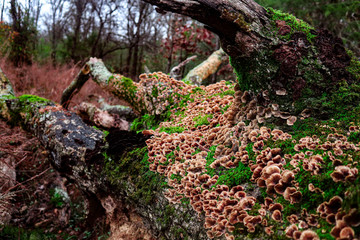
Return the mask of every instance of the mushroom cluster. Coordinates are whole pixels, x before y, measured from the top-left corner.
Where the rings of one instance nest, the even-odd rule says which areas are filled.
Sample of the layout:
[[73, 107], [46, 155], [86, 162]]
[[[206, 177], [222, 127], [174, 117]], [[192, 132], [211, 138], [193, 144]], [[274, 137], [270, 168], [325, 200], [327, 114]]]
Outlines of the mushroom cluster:
[[[168, 97], [176, 95], [175, 102], [181, 101], [181, 96], [188, 96], [186, 103], [170, 110], [171, 116], [169, 121], [161, 123], [156, 130], [146, 130], [143, 134], [152, 135], [146, 142], [151, 170], [167, 177], [168, 187], [165, 194], [171, 203], [179, 203], [183, 198], [187, 198], [199, 217], [205, 216], [205, 226], [209, 239], [223, 236], [227, 239], [234, 239], [234, 231], [240, 227], [249, 232], [254, 232], [258, 229], [271, 236], [274, 232], [274, 224], [286, 222], [291, 223], [284, 232], [291, 239], [320, 239], [314, 230], [319, 226], [319, 221], [322, 217], [335, 226], [332, 235], [337, 237], [345, 226], [341, 221], [345, 222], [347, 227], [341, 236], [345, 236], [345, 231], [350, 232], [351, 222], [344, 220], [344, 215], [335, 216], [340, 211], [342, 202], [335, 198], [319, 205], [317, 214], [309, 214], [304, 208], [301, 214], [284, 215], [285, 204], [278, 201], [283, 198], [288, 204], [296, 204], [302, 201], [304, 191], [322, 196], [324, 189], [320, 189], [316, 184], [307, 184], [304, 190], [296, 179], [298, 175], [305, 172], [314, 177], [321, 176], [329, 166], [329, 160], [334, 170], [331, 174], [332, 180], [342, 182], [352, 182], [358, 178], [356, 163], [343, 163], [346, 151], [359, 151], [359, 145], [350, 143], [345, 135], [336, 132], [328, 135], [325, 139], [314, 135], [296, 139], [291, 135], [279, 129], [271, 129], [265, 126], [258, 126], [273, 118], [283, 119], [290, 126], [296, 121], [296, 117], [281, 111], [279, 105], [270, 103], [267, 91], [261, 94], [262, 100], [246, 91], [242, 93], [237, 85], [229, 85], [224, 81], [208, 86], [186, 86], [182, 83], [157, 73], [156, 76], [144, 76], [141, 83], [146, 92], [152, 92], [155, 86], [160, 89], [158, 99], [147, 100], [154, 108]], [[252, 186], [266, 189], [267, 197], [262, 198], [242, 184], [226, 185], [221, 182], [222, 173], [236, 168], [241, 164], [250, 167]], [[282, 148], [269, 146], [269, 143], [282, 143], [292, 144], [292, 153], [285, 154]], [[168, 128], [180, 128], [184, 131], [169, 134], [162, 131]], [[164, 93], [171, 88], [172, 94]]]

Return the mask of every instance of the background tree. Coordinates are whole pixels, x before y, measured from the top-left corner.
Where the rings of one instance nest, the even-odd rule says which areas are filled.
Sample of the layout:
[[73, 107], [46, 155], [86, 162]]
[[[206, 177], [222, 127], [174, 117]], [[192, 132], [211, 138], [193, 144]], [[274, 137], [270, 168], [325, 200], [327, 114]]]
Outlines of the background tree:
[[58, 44], [63, 37], [65, 27], [66, 19], [64, 15], [64, 4], [68, 1], [66, 0], [49, 0], [48, 2], [51, 6], [51, 13], [45, 15], [46, 19], [51, 19], [51, 21], [45, 21], [45, 24], [47, 28], [48, 34], [50, 40], [51, 50], [51, 58], [54, 65], [56, 62], [57, 48]]
[[[18, 67], [25, 63], [26, 64], [31, 64], [32, 60], [31, 58], [36, 44], [36, 36], [37, 34], [36, 25], [35, 25], [38, 18], [38, 14], [40, 10], [41, 5], [37, 5], [38, 8], [29, 7], [34, 3], [30, 0], [28, 3], [28, 6], [21, 6], [18, 1], [14, 0], [10, 0], [10, 12], [12, 23], [12, 29], [15, 34], [14, 40], [12, 41], [10, 58], [14, 65]], [[35, 12], [35, 16], [31, 15]]]

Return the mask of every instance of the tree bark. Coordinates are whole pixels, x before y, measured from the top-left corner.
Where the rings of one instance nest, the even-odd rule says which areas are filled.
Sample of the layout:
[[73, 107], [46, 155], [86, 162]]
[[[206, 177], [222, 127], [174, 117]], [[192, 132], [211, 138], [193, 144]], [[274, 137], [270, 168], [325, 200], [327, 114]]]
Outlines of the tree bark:
[[210, 1], [206, 0], [174, 0], [144, 0], [144, 1], [157, 6], [166, 11], [176, 12], [177, 13], [188, 16], [205, 24], [213, 31], [220, 36], [223, 42], [223, 49], [231, 56], [237, 56], [240, 54], [248, 55], [255, 51], [261, 47], [261, 43], [267, 39], [264, 34], [264, 31], [271, 28], [269, 20], [265, 9], [252, 0], [214, 0]]

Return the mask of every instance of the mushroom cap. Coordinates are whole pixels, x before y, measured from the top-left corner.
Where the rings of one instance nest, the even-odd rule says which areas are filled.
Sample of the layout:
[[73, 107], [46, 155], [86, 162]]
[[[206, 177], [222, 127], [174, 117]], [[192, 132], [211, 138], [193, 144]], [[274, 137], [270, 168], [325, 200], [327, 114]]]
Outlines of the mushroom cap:
[[355, 234], [354, 230], [350, 227], [344, 227], [340, 232], [339, 236], [341, 240], [342, 239], [353, 239]]
[[288, 118], [287, 121], [287, 125], [291, 126], [295, 124], [294, 123], [297, 121], [297, 117], [296, 116], [292, 116]]
[[294, 232], [298, 230], [298, 227], [294, 224], [293, 224], [289, 226], [285, 229], [285, 233], [288, 238], [293, 238], [293, 236]]
[[320, 240], [319, 236], [313, 231], [311, 230], [306, 230], [302, 232], [300, 236], [300, 240]]
[[342, 205], [343, 200], [342, 199], [342, 198], [338, 196], [334, 196], [329, 200], [330, 201], [325, 203], [325, 210], [327, 214], [333, 213], [335, 214]]
[[269, 209], [270, 211], [274, 211], [277, 210], [282, 211], [283, 210], [283, 206], [279, 203], [274, 203], [276, 204], [270, 204]]
[[353, 209], [350, 210], [348, 214], [346, 214], [343, 218], [345, 222], [349, 225], [354, 227], [358, 227], [360, 224], [360, 213], [358, 209], [353, 208]]
[[281, 213], [277, 208], [272, 214], [271, 216], [273, 220], [275, 220], [277, 222], [281, 222], [282, 220], [282, 215]]

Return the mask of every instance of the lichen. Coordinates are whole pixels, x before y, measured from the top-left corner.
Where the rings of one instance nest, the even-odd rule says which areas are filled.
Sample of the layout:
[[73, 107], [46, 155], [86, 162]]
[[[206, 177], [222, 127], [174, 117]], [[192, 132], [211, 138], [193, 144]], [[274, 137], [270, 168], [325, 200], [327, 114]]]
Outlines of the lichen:
[[226, 20], [234, 23], [239, 26], [239, 28], [247, 32], [248, 32], [252, 29], [250, 29], [250, 24], [246, 22], [245, 18], [244, 17], [241, 13], [230, 11], [224, 8], [221, 13], [221, 18], [226, 19]]

